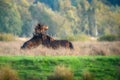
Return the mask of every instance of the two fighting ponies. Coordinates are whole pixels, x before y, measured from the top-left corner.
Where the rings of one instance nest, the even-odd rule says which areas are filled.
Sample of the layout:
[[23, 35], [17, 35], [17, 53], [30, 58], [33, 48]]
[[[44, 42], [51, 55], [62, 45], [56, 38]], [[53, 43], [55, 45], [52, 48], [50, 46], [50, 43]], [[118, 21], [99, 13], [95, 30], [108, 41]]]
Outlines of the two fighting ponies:
[[46, 25], [41, 24], [37, 24], [34, 30], [33, 37], [29, 40], [24, 43], [21, 47], [21, 49], [29, 49], [37, 47], [41, 44], [46, 47], [49, 48], [56, 49], [61, 47], [71, 49], [73, 49], [73, 45], [70, 41], [66, 40], [56, 40], [48, 35], [46, 34], [46, 30], [48, 30], [48, 26]]

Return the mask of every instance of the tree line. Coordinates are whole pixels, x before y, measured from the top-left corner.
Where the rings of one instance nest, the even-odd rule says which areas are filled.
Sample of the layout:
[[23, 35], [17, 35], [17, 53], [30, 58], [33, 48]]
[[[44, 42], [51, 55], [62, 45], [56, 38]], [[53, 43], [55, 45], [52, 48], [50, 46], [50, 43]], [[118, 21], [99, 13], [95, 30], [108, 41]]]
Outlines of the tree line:
[[46, 32], [50, 35], [59, 37], [63, 37], [71, 35], [76, 35], [83, 34], [91, 36], [98, 36], [98, 37], [102, 35], [109, 34], [119, 35], [120, 37], [120, 17], [119, 19], [120, 13], [120, 7], [117, 3], [106, 0], [51, 0], [53, 1], [49, 0], [0, 0], [0, 33], [11, 33], [15, 35], [22, 36], [31, 36], [35, 25], [36, 24], [39, 22], [40, 22], [49, 26], [49, 30]]

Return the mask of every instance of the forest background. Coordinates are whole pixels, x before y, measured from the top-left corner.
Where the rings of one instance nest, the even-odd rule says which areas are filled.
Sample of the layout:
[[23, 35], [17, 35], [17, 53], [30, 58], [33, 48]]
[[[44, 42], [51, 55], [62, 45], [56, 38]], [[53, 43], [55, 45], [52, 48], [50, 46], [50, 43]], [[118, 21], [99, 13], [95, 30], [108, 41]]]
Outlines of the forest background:
[[104, 35], [110, 34], [118, 36], [120, 36], [120, 5], [119, 0], [0, 0], [0, 33], [9, 33], [22, 37], [27, 37], [32, 36], [32, 34], [34, 30], [35, 25], [39, 22], [40, 22], [49, 26], [49, 28], [47, 32], [50, 36], [55, 36], [64, 38], [64, 37], [68, 36], [85, 35], [94, 37], [98, 37]]

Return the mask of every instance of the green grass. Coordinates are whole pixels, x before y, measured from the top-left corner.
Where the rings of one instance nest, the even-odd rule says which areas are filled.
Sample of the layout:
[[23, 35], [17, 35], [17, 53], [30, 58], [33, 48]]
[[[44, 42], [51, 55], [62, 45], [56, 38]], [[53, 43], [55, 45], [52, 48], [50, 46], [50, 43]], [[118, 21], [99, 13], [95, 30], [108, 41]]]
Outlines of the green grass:
[[53, 72], [55, 67], [59, 65], [63, 65], [67, 67], [70, 67], [74, 74], [74, 80], [83, 80], [83, 76], [82, 78], [83, 73], [88, 72], [89, 72], [93, 75], [94, 79], [95, 80], [119, 80], [120, 75], [120, 71], [117, 70], [120, 70], [120, 56], [83, 56], [79, 57], [71, 56], [58, 56], [54, 57], [50, 56], [33, 56], [35, 57], [29, 56], [0, 56], [0, 66], [9, 65], [18, 72], [21, 79], [22, 80], [47, 80], [47, 76], [51, 75]]

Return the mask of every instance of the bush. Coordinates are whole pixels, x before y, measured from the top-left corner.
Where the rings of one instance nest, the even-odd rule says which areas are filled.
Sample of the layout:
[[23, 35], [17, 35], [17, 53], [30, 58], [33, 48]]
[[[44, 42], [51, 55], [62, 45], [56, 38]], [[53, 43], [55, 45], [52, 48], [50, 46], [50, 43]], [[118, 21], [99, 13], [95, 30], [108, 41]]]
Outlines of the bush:
[[116, 70], [117, 74], [117, 80], [120, 80], [120, 68], [119, 66]]
[[90, 40], [90, 37], [86, 35], [67, 35], [69, 36], [65, 36], [65, 37], [61, 39], [66, 39], [72, 41], [86, 41]]
[[83, 80], [94, 80], [94, 78], [92, 74], [88, 71], [84, 71], [82, 75]]
[[0, 41], [11, 41], [15, 40], [15, 36], [12, 34], [7, 34], [3, 33], [5, 34], [0, 34]]
[[54, 73], [52, 73], [54, 74], [50, 76], [49, 75], [48, 80], [73, 80], [73, 73], [70, 69], [63, 66], [57, 66], [55, 69]]
[[9, 67], [1, 67], [0, 70], [0, 80], [19, 80], [17, 73], [17, 72]]
[[119, 38], [115, 35], [104, 35], [100, 37], [97, 39], [100, 41], [115, 41]]

